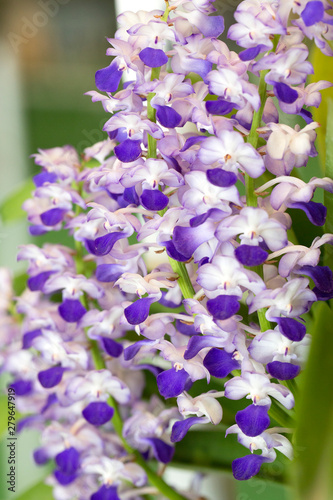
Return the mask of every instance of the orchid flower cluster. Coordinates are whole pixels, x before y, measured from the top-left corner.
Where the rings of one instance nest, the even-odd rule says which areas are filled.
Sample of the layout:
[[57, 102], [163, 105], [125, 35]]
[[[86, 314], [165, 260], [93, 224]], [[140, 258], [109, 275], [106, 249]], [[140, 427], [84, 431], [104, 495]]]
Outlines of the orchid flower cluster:
[[[326, 206], [312, 200], [317, 187], [333, 193], [333, 181], [327, 178], [302, 181], [297, 170], [317, 154], [314, 145], [318, 124], [312, 120], [311, 106], [319, 107], [322, 90], [332, 85], [327, 81], [305, 84], [313, 69], [304, 39], [312, 39], [324, 54], [332, 57], [333, 22], [328, 1], [244, 0], [238, 6], [227, 36], [242, 48], [237, 54], [218, 38], [224, 30], [223, 17], [214, 14], [213, 0], [168, 0], [165, 12], [159, 10], [122, 13], [118, 18], [119, 27], [107, 51], [113, 62], [95, 74], [98, 91], [88, 92], [94, 102], [99, 100], [109, 117], [105, 124], [106, 140], [86, 148], [81, 158], [71, 145], [40, 151], [33, 157], [42, 171], [33, 178], [36, 186], [33, 197], [24, 203], [33, 236], [66, 229], [75, 244], [70, 248], [59, 244], [23, 245], [17, 259], [28, 261], [28, 287], [17, 300], [17, 314], [9, 315], [12, 293], [8, 275], [3, 270], [1, 311], [4, 328], [2, 369], [11, 374], [20, 412], [29, 415], [18, 426], [40, 429], [43, 444], [33, 453], [37, 465], [54, 459], [54, 473], [47, 480], [54, 488], [54, 499], [139, 500], [153, 487], [168, 499], [198, 499], [195, 491], [177, 492], [149, 467], [151, 457], [164, 464], [171, 462], [175, 443], [181, 441], [193, 425], [219, 424], [223, 419], [223, 400], [247, 400], [226, 433], [234, 433], [248, 453], [232, 462], [234, 478], [245, 481], [258, 473], [263, 463], [275, 461], [278, 451], [292, 459], [292, 445], [278, 415], [289, 416], [294, 406], [295, 379], [303, 368], [311, 339], [302, 317], [315, 301], [333, 298], [332, 270], [319, 264], [321, 245], [333, 243], [331, 233], [315, 239], [310, 247], [292, 243], [292, 213], [301, 209], [313, 225], [324, 226]], [[143, 395], [147, 370], [156, 378], [158, 393], [147, 400]], [[290, 126], [280, 122], [280, 112], [299, 116], [304, 125]], [[207, 392], [193, 396], [197, 380], [206, 380]], [[211, 379], [220, 382], [221, 390], [209, 390]]]

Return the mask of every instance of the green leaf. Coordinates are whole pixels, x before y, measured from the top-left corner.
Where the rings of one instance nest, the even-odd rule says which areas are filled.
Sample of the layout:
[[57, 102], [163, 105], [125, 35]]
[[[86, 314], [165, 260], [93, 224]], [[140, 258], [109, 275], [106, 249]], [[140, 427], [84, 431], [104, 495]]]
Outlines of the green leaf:
[[327, 456], [332, 453], [332, 427], [333, 405], [332, 391], [333, 383], [333, 336], [332, 331], [333, 313], [328, 304], [319, 301], [313, 307], [314, 322], [312, 332], [312, 343], [306, 368], [300, 381], [300, 391], [296, 406], [296, 415], [297, 423], [295, 439], [295, 458], [293, 478], [300, 500], [326, 500], [329, 487], [330, 474]]
[[[213, 470], [231, 473], [232, 469], [231, 467], [232, 461], [249, 453], [247, 449], [238, 443], [235, 435], [230, 435], [225, 437], [226, 426], [222, 424], [215, 427], [207, 424], [205, 430], [190, 430], [182, 441], [176, 444], [175, 454], [172, 463], [176, 468], [177, 466], [204, 471]], [[273, 464], [264, 464], [261, 469], [258, 476], [270, 480], [280, 482], [284, 480], [287, 459], [280, 455]]]
[[285, 485], [280, 483], [275, 483], [254, 477], [247, 481], [238, 481], [236, 485], [237, 495], [237, 500], [292, 500], [292, 493], [289, 488]]
[[[333, 99], [329, 99], [328, 102], [327, 127], [326, 140], [326, 151], [325, 172], [325, 176], [333, 179]], [[332, 193], [325, 191], [324, 194], [324, 203], [327, 209], [327, 216], [325, 226], [325, 233], [333, 233], [333, 197]], [[324, 264], [332, 269], [333, 267], [333, 245], [325, 245]]]
[[22, 210], [21, 206], [25, 200], [31, 197], [31, 193], [35, 187], [31, 179], [29, 179], [19, 188], [6, 199], [4, 201], [0, 206], [0, 216], [3, 222], [8, 223], [21, 219], [26, 218], [26, 213]]
[[54, 498], [52, 494], [52, 488], [49, 486], [45, 485], [43, 481], [42, 481], [23, 493], [18, 497], [15, 497], [15, 500], [51, 500]]

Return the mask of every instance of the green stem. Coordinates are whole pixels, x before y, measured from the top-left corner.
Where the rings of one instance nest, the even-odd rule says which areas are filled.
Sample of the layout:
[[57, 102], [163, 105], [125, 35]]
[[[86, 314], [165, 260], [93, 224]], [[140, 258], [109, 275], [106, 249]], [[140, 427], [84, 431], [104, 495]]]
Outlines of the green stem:
[[169, 257], [169, 261], [173, 271], [179, 275], [178, 283], [183, 295], [184, 299], [193, 298], [195, 292], [190, 279], [185, 265], [183, 262], [179, 262]]
[[[261, 126], [262, 117], [267, 98], [267, 85], [265, 79], [265, 77], [269, 70], [261, 71], [259, 82], [259, 95], [261, 103], [259, 110], [254, 112], [252, 124], [250, 132], [247, 141], [250, 144], [256, 149], [258, 145], [259, 135], [257, 129]], [[245, 185], [247, 206], [257, 207], [257, 198], [255, 192], [255, 188], [254, 179], [247, 174], [245, 174]], [[266, 318], [265, 314], [266, 310], [264, 309], [259, 309], [257, 313], [261, 331], [266, 331], [271, 329], [271, 324]], [[263, 266], [257, 266], [256, 268], [252, 268], [259, 276], [263, 277]]]
[[161, 18], [162, 21], [167, 22], [168, 17], [170, 12], [169, 6], [169, 2], [170, 1], [166, 0], [166, 9], [162, 17]]
[[[267, 98], [267, 85], [265, 79], [265, 77], [269, 70], [261, 71], [259, 83], [259, 95], [261, 102], [259, 110], [254, 112], [252, 124], [250, 132], [247, 141], [250, 144], [256, 149], [258, 145], [259, 134], [258, 134], [257, 130], [260, 126], [265, 105]], [[248, 206], [257, 207], [257, 200], [256, 196], [254, 192], [255, 188], [254, 183], [254, 179], [247, 174], [245, 174], [245, 185], [247, 204]]]
[[[156, 110], [151, 105], [151, 101], [155, 94], [156, 93], [150, 92], [147, 97], [147, 118], [152, 122], [156, 123]], [[155, 138], [148, 134], [148, 151], [147, 158], [157, 158], [157, 142]], [[151, 77], [151, 81], [159, 78], [161, 68], [160, 67], [156, 68], [152, 68]]]

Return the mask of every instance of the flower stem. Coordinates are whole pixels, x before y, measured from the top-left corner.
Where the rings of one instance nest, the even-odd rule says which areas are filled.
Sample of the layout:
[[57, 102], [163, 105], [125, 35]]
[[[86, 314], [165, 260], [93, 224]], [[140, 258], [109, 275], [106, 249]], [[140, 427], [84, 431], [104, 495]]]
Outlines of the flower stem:
[[[247, 141], [250, 144], [256, 149], [258, 145], [259, 134], [257, 130], [261, 123], [263, 113], [267, 98], [267, 92], [266, 94], [267, 86], [265, 77], [269, 70], [261, 71], [259, 83], [259, 95], [261, 103], [259, 110], [254, 112], [252, 124], [250, 132]], [[254, 183], [254, 179], [247, 174], [245, 174], [245, 184], [247, 204], [248, 206], [257, 207], [257, 200], [256, 196], [254, 192], [255, 188]]]
[[[156, 109], [151, 106], [151, 101], [155, 94], [156, 93], [150, 92], [147, 97], [147, 118], [152, 122], [156, 123]], [[157, 158], [157, 142], [155, 138], [148, 134], [148, 151], [147, 158]], [[156, 68], [152, 68], [151, 75], [151, 81], [159, 78], [161, 68], [160, 67]]]
[[[259, 95], [261, 103], [259, 110], [254, 112], [252, 124], [250, 132], [247, 141], [250, 144], [256, 149], [258, 145], [259, 135], [257, 130], [261, 123], [263, 113], [267, 98], [267, 85], [265, 79], [268, 70], [261, 71], [259, 82]], [[247, 174], [245, 174], [245, 185], [247, 206], [257, 207], [257, 199], [255, 191], [254, 179]], [[259, 309], [257, 313], [261, 331], [263, 332], [271, 329], [271, 324], [266, 318], [265, 313], [266, 309]], [[263, 277], [263, 266], [258, 266], [253, 269], [259, 276]]]
[[184, 299], [193, 298], [195, 292], [185, 265], [183, 262], [179, 262], [169, 257], [169, 261], [173, 271], [179, 275], [178, 283], [183, 295]]

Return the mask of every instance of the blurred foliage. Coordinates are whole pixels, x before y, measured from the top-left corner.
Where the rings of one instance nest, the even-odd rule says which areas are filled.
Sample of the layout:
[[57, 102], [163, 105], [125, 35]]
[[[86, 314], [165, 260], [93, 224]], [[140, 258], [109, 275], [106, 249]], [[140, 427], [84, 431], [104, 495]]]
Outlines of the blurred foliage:
[[[322, 91], [323, 100], [319, 108], [312, 108], [314, 121], [315, 120], [322, 126], [316, 130], [317, 134], [317, 148], [319, 155], [320, 164], [323, 172], [324, 170], [326, 156], [325, 149], [325, 142], [327, 127], [327, 118], [328, 114], [327, 103], [330, 98], [333, 98], [333, 87], [331, 87]], [[322, 80], [333, 82], [333, 65], [330, 59], [319, 50], [319, 48], [312, 44], [310, 55], [310, 60], [314, 68], [314, 74], [310, 75], [309, 82], [310, 83], [316, 82]]]
[[332, 434], [333, 400], [332, 396], [333, 378], [333, 312], [326, 302], [318, 302], [313, 305], [312, 310], [314, 319], [311, 326], [312, 343], [306, 368], [300, 382], [300, 391], [296, 403], [297, 424], [295, 436], [295, 446], [294, 479], [300, 500], [328, 500], [328, 496], [330, 476], [330, 456], [332, 460]]

